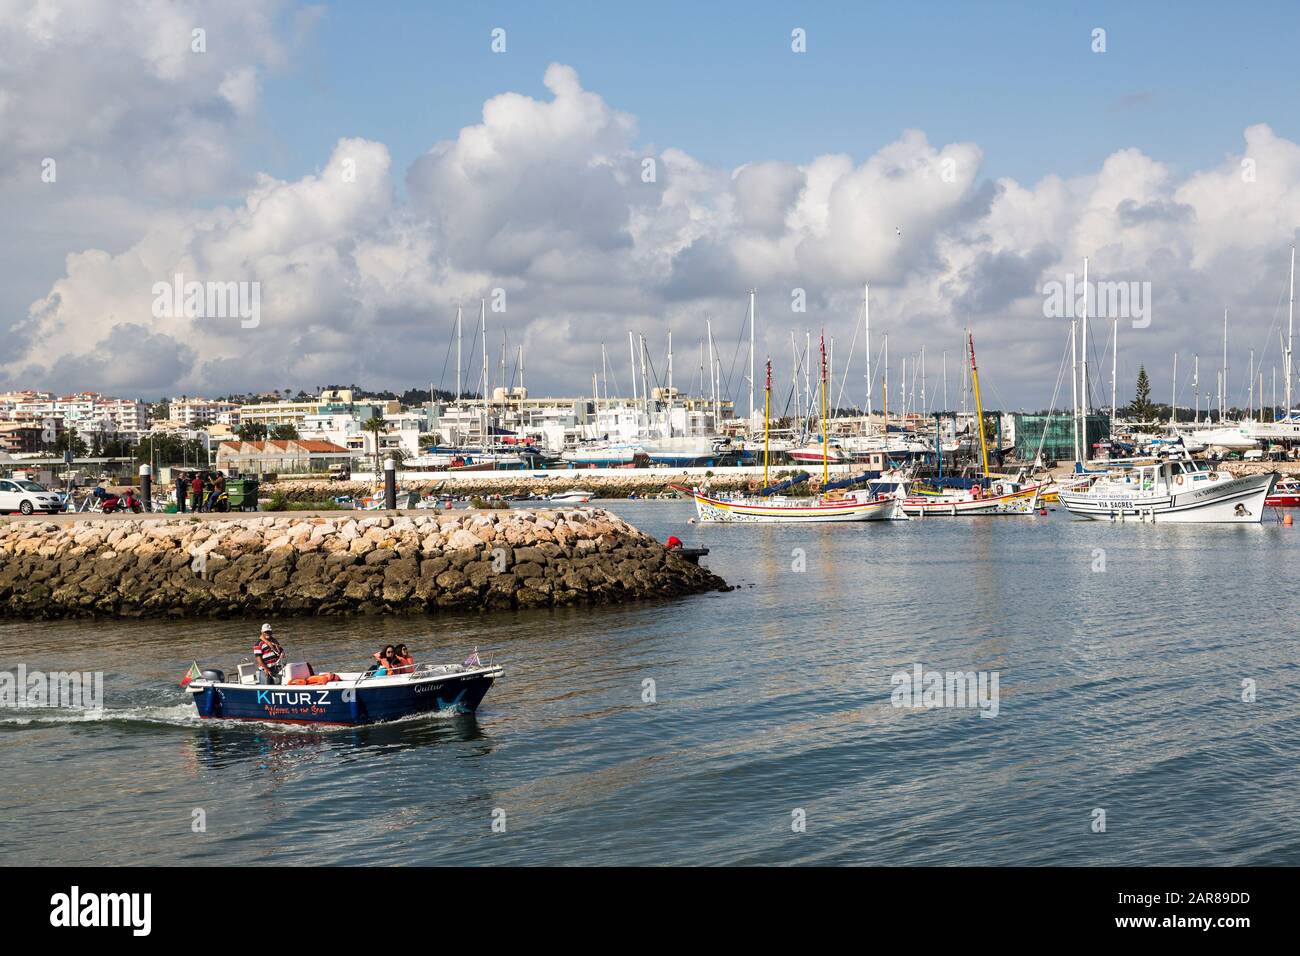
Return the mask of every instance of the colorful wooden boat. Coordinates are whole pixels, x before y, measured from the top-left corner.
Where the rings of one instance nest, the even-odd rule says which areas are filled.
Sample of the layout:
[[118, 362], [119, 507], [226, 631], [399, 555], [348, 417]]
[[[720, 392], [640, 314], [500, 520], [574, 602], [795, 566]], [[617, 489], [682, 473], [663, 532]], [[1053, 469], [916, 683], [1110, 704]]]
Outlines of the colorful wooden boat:
[[815, 496], [804, 498], [789, 496], [711, 495], [699, 490], [691, 490], [700, 520], [715, 522], [829, 522], [885, 520], [907, 520], [902, 501], [895, 496], [877, 497], [873, 492], [853, 491], [837, 496]]

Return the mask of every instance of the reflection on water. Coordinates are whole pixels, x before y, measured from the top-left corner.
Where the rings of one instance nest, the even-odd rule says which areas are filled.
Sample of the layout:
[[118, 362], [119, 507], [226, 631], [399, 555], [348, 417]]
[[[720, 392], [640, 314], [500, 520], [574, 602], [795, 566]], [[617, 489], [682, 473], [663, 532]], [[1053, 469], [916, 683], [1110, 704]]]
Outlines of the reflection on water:
[[386, 759], [401, 751], [453, 744], [476, 743], [472, 756], [484, 756], [492, 750], [492, 740], [479, 725], [476, 715], [434, 715], [382, 724], [357, 727], [332, 727], [318, 731], [302, 725], [302, 729], [291, 731], [269, 724], [252, 727], [246, 722], [230, 722], [231, 726], [221, 726], [222, 721], [203, 721], [187, 739], [186, 767], [196, 773], [231, 769], [250, 762], [260, 769], [271, 771], [291, 769], [297, 765], [296, 756], [303, 753], [312, 758], [328, 750], [340, 764]]
[[[249, 652], [261, 621], [0, 623], [0, 671], [26, 666], [105, 672], [105, 712], [0, 711], [0, 843], [11, 863], [388, 863], [994, 863], [1151, 864], [1300, 862], [1300, 831], [1295, 812], [1300, 699], [1287, 570], [1300, 552], [1300, 528], [1131, 526], [1031, 517], [808, 526], [688, 526], [689, 504], [631, 501], [614, 507], [645, 531], [712, 547], [708, 561], [736, 591], [629, 607], [371, 619], [295, 619], [275, 622], [291, 658], [335, 669], [357, 668], [383, 643], [407, 642], [421, 660], [459, 661], [476, 646], [507, 667], [476, 716], [436, 716], [365, 728], [326, 728], [198, 721], [177, 683], [192, 660], [233, 669]], [[984, 720], [973, 711], [893, 709], [890, 676], [919, 662], [928, 668], [998, 670], [1000, 715]], [[1107, 808], [1108, 833], [1090, 833], [1091, 811]], [[807, 813], [807, 832], [791, 831], [792, 810]], [[1259, 688], [1255, 703], [1242, 702], [1244, 679]], [[199, 809], [207, 831], [191, 829]]]

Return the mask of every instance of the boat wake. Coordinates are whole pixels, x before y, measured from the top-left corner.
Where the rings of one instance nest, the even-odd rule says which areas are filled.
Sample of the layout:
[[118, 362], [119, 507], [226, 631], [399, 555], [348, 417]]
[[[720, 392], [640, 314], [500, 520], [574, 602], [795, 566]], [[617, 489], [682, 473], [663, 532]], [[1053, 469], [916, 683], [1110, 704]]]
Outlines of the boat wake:
[[[271, 729], [284, 733], [318, 734], [347, 731], [356, 729], [345, 725], [315, 724], [292, 724], [270, 720], [229, 720], [218, 718], [201, 719], [190, 702], [172, 705], [139, 706], [91, 710], [63, 708], [32, 708], [15, 710], [0, 717], [0, 732], [9, 729], [34, 728], [65, 725], [124, 724], [142, 724], [192, 728], [255, 731]], [[384, 722], [386, 726], [416, 722], [454, 720], [467, 715], [464, 711], [450, 710], [414, 714]]]
[[198, 726], [200, 721], [191, 704], [184, 703], [174, 705], [140, 706], [121, 708], [80, 709], [68, 708], [26, 708], [0, 717], [0, 727], [19, 727], [70, 724], [89, 724], [105, 722], [146, 723], [166, 724], [180, 726]]

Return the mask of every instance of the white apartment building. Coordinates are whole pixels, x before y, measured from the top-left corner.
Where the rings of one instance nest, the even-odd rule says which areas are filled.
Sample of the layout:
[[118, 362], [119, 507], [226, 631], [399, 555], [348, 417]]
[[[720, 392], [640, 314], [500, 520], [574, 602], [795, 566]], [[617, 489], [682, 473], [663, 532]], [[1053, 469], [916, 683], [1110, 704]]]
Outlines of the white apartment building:
[[64, 426], [74, 428], [81, 432], [110, 431], [124, 434], [129, 437], [137, 437], [149, 428], [148, 407], [141, 400], [112, 398], [91, 392], [65, 396], [55, 396], [48, 394], [19, 393], [23, 399], [12, 403], [12, 415], [41, 420], [52, 418], [61, 421]]
[[214, 424], [224, 424], [237, 426], [239, 406], [231, 402], [207, 400], [202, 398], [181, 396], [170, 400], [170, 418], [189, 427], [199, 427]]
[[318, 400], [304, 402], [271, 402], [240, 405], [236, 410], [240, 424], [255, 423], [265, 425], [269, 429], [285, 424], [292, 425], [301, 431], [304, 420], [309, 416], [317, 415], [320, 411], [323, 403]]

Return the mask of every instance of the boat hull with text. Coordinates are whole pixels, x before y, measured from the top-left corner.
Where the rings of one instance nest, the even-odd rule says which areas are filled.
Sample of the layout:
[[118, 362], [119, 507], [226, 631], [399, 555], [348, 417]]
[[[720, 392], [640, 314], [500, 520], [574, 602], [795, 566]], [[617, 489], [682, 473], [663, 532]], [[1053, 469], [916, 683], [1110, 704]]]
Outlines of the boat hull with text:
[[200, 718], [296, 723], [356, 725], [390, 721], [421, 714], [440, 712], [469, 713], [475, 711], [503, 669], [498, 666], [425, 665], [411, 674], [372, 677], [362, 674], [339, 674], [339, 681], [313, 685], [266, 685], [201, 679], [190, 682], [185, 689], [191, 694]]
[[1133, 520], [1166, 523], [1259, 523], [1262, 519], [1265, 503], [1279, 476], [1275, 473], [1235, 477], [1220, 472], [1204, 472], [1200, 475], [1180, 474], [1184, 481], [1140, 480], [1125, 484], [1114, 480], [1097, 482], [1086, 491], [1060, 491], [1060, 500], [1071, 514], [1096, 520]]

